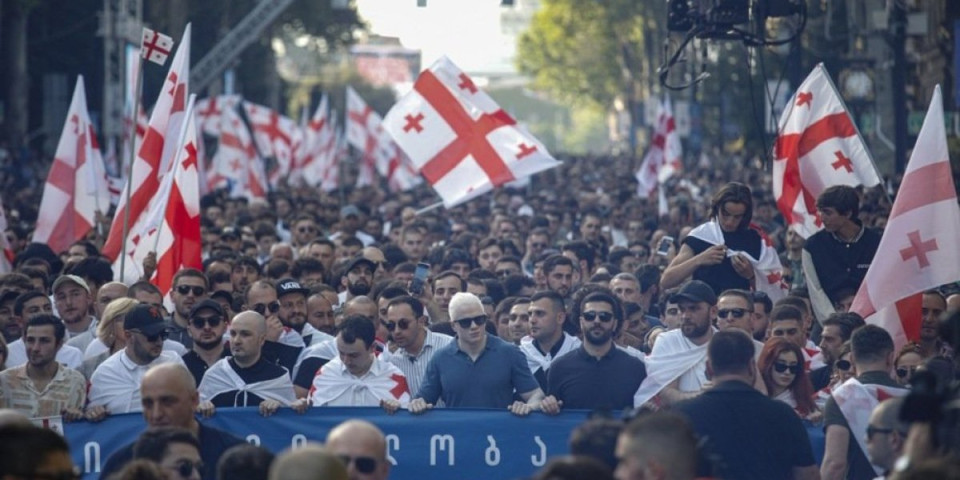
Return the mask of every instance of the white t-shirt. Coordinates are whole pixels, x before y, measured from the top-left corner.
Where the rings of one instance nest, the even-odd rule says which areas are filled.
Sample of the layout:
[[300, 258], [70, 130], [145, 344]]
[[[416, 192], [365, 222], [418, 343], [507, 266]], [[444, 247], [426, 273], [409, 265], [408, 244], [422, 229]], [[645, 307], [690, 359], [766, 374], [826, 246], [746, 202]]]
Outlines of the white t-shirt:
[[[78, 371], [84, 359], [82, 352], [77, 348], [64, 344], [57, 353], [55, 359], [60, 363]], [[22, 338], [8, 344], [8, 356], [5, 364], [7, 368], [13, 368], [25, 364], [28, 359], [26, 349]]]
[[105, 406], [110, 414], [116, 414], [142, 411], [140, 392], [140, 385], [143, 375], [153, 366], [166, 363], [176, 363], [183, 364], [182, 358], [173, 351], [164, 351], [152, 362], [146, 365], [138, 365], [127, 355], [125, 349], [117, 352], [102, 363], [94, 372], [90, 379], [90, 387], [88, 398], [90, 406]]

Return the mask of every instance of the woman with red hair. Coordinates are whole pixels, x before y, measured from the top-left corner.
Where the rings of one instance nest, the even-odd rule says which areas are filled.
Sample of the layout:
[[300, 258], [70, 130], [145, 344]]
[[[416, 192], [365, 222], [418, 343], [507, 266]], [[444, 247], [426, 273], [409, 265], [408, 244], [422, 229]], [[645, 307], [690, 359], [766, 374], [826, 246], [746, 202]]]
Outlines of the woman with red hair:
[[816, 413], [817, 409], [813, 399], [814, 394], [812, 384], [805, 370], [803, 353], [799, 347], [781, 337], [773, 337], [767, 341], [760, 355], [758, 366], [770, 397], [785, 402], [794, 408], [801, 417], [807, 418]]

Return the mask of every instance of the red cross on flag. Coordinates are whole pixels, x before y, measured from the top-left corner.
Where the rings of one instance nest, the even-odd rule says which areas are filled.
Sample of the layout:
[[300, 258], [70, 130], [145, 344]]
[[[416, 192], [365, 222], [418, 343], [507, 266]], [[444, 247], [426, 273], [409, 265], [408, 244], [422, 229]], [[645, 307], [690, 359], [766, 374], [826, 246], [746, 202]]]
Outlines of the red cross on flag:
[[876, 170], [869, 152], [824, 66], [819, 63], [799, 87], [782, 114], [779, 124], [779, 134], [774, 147], [773, 190], [780, 211], [793, 229], [806, 239], [821, 228], [815, 205], [816, 197], [829, 186], [841, 185], [874, 187], [880, 183], [880, 176]]
[[[876, 406], [881, 402], [887, 399], [904, 396], [910, 393], [908, 389], [860, 383], [856, 378], [851, 378], [832, 391], [832, 395], [836, 403], [847, 422], [850, 429], [850, 436], [855, 439], [863, 452], [868, 452], [866, 443], [867, 439], [867, 431], [871, 414]], [[883, 476], [883, 469], [874, 465], [877, 476]]]
[[81, 75], [77, 80], [72, 100], [52, 164], [46, 181], [38, 215], [33, 241], [48, 244], [55, 253], [64, 252], [73, 243], [84, 238], [96, 223], [96, 212], [106, 213], [110, 207], [110, 197], [104, 164], [89, 117], [85, 97], [84, 81]]
[[202, 243], [200, 231], [200, 201], [199, 166], [197, 128], [193, 113], [194, 97], [190, 97], [186, 120], [177, 138], [179, 146], [149, 211], [146, 215], [145, 232], [132, 259], [139, 265], [148, 251], [157, 251], [157, 268], [150, 280], [165, 296], [169, 293], [175, 273], [184, 268], [202, 269], [201, 251]]
[[447, 58], [443, 57], [421, 73], [412, 90], [391, 109], [384, 121], [384, 127], [409, 157], [413, 165], [433, 187], [448, 208], [480, 195], [506, 183], [559, 165], [540, 142], [522, 128], [485, 93], [477, 88], [471, 79]]
[[256, 145], [262, 155], [266, 157], [273, 157], [276, 161], [276, 168], [271, 171], [268, 176], [271, 186], [276, 187], [281, 178], [286, 178], [290, 173], [302, 141], [302, 131], [294, 120], [278, 113], [267, 107], [244, 101], [243, 107], [253, 132]]
[[262, 160], [254, 147], [252, 136], [236, 109], [226, 109], [221, 113], [217, 149], [213, 158], [208, 183], [209, 189], [228, 187], [231, 197], [245, 197], [251, 200], [266, 198], [268, 187]]
[[160, 65], [164, 64], [173, 48], [174, 43], [171, 37], [148, 28], [144, 27], [142, 33], [141, 54], [143, 58]]
[[241, 99], [239, 95], [220, 95], [218, 96], [205, 98], [197, 101], [196, 109], [196, 113], [201, 130], [205, 134], [215, 136], [220, 134], [221, 116], [225, 110], [235, 109]]
[[[0, 235], [0, 250], [3, 250], [0, 254], [0, 274], [11, 273], [13, 270], [12, 266], [15, 256], [11, 246], [5, 235]], [[8, 224], [4, 208], [0, 200], [0, 229], [4, 232], [8, 229]]]
[[850, 308], [864, 317], [867, 322], [885, 328], [893, 337], [897, 350], [906, 342], [918, 340], [921, 326], [921, 292], [941, 285], [960, 280], [960, 254], [955, 245], [960, 236], [960, 214], [949, 161], [940, 88], [935, 91], [890, 214], [875, 257]]
[[300, 164], [303, 178], [307, 185], [326, 189], [329, 185], [329, 181], [325, 182], [331, 175], [330, 170], [337, 168], [338, 139], [336, 125], [336, 116], [329, 111], [329, 103], [328, 96], [324, 94], [314, 114], [304, 130], [304, 148], [301, 150], [303, 154]]
[[657, 119], [651, 144], [644, 158], [640, 168], [635, 174], [638, 184], [638, 196], [642, 198], [648, 198], [653, 191], [676, 172], [682, 169], [682, 148], [672, 112], [671, 102], [668, 97], [664, 97], [658, 106]]
[[[102, 250], [103, 255], [116, 262], [122, 251], [132, 251], [138, 238], [135, 234], [128, 235], [127, 245], [123, 245], [123, 223], [128, 208], [130, 232], [139, 231], [138, 224], [158, 189], [177, 148], [176, 139], [184, 119], [188, 87], [191, 25], [187, 24], [182, 42], [177, 51], [153, 109], [148, 128], [134, 160], [131, 177], [127, 182], [112, 222], [109, 234]], [[121, 272], [118, 264], [114, 271], [118, 280], [133, 282], [141, 276], [140, 265], [131, 265], [125, 262], [126, 272]], [[130, 192], [129, 203], [126, 196], [128, 188]]]
[[382, 117], [368, 105], [352, 87], [346, 86], [346, 140], [348, 145], [353, 147], [360, 153], [361, 161], [357, 181], [357, 187], [375, 184], [375, 172], [378, 161], [378, 157], [383, 155], [381, 148], [381, 141], [385, 138], [382, 123]]

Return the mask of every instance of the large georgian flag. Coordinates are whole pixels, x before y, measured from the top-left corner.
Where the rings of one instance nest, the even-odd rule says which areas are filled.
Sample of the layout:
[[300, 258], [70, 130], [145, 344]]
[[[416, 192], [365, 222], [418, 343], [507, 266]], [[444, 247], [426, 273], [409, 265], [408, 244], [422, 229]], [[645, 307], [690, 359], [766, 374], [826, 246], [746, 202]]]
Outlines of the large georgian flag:
[[79, 76], [77, 80], [73, 97], [44, 189], [34, 235], [32, 241], [48, 244], [54, 252], [62, 252], [75, 242], [85, 237], [96, 224], [97, 211], [104, 215], [110, 208], [110, 194], [104, 165], [87, 109], [83, 77]]
[[472, 80], [446, 57], [442, 57], [421, 73], [412, 90], [391, 109], [384, 121], [384, 127], [409, 157], [413, 165], [433, 187], [448, 208], [487, 192], [500, 185], [560, 165], [534, 137], [517, 125], [515, 120], [497, 105], [495, 101], [475, 86]]
[[257, 147], [265, 157], [273, 157], [276, 161], [276, 168], [267, 175], [271, 186], [277, 187], [280, 180], [286, 178], [290, 173], [303, 141], [302, 137], [303, 133], [295, 121], [267, 107], [244, 101], [243, 106], [252, 130]]
[[375, 181], [375, 171], [380, 153], [381, 139], [383, 134], [382, 117], [368, 105], [352, 87], [346, 86], [346, 143], [355, 148], [360, 154], [361, 159], [357, 181], [357, 186], [373, 185]]
[[865, 317], [867, 323], [881, 326], [891, 334], [898, 350], [903, 344], [919, 339], [921, 321], [921, 292], [960, 279], [960, 253], [955, 245], [960, 236], [960, 213], [949, 160], [940, 87], [935, 91], [890, 214], [878, 250], [850, 309]]
[[779, 124], [779, 135], [774, 146], [773, 189], [779, 210], [792, 228], [805, 239], [823, 227], [816, 212], [816, 197], [830, 186], [841, 185], [874, 187], [879, 184], [881, 180], [864, 142], [823, 65], [819, 63], [798, 88], [781, 117]]
[[638, 196], [645, 199], [664, 182], [676, 172], [682, 169], [682, 148], [672, 112], [671, 104], [668, 97], [664, 97], [658, 106], [657, 120], [652, 141], [650, 148], [644, 158], [640, 168], [635, 174], [638, 184]]
[[268, 185], [263, 163], [254, 146], [251, 134], [235, 108], [224, 109], [220, 115], [219, 140], [216, 152], [213, 157], [210, 174], [208, 178], [208, 185], [211, 189], [216, 188], [228, 187], [231, 197], [245, 197], [249, 199], [265, 199], [268, 191]]
[[304, 145], [301, 151], [302, 155], [298, 162], [304, 182], [311, 187], [316, 187], [321, 184], [325, 171], [334, 160], [333, 157], [336, 152], [336, 141], [335, 118], [330, 114], [328, 96], [324, 93], [316, 110], [304, 129]]
[[[148, 208], [171, 162], [177, 147], [176, 142], [184, 118], [188, 89], [191, 26], [188, 24], [184, 32], [183, 40], [176, 53], [153, 110], [148, 127], [133, 164], [131, 177], [127, 181], [111, 225], [110, 231], [102, 251], [107, 258], [116, 261], [122, 252], [129, 254], [135, 249], [140, 237], [132, 232], [142, 231], [141, 216]], [[127, 272], [121, 272], [119, 268], [114, 269], [117, 279], [135, 281], [138, 277], [139, 266], [126, 266]], [[129, 233], [127, 244], [123, 245], [123, 224], [129, 209]], [[129, 202], [126, 200], [130, 189]]]
[[149, 227], [132, 258], [139, 266], [148, 251], [157, 251], [157, 268], [150, 280], [166, 296], [170, 291], [174, 274], [184, 268], [202, 269], [201, 251], [203, 246], [200, 231], [200, 188], [197, 128], [192, 110], [195, 105], [191, 96], [184, 125], [178, 136], [172, 140], [180, 145], [175, 154], [150, 210], [145, 215], [146, 223]]

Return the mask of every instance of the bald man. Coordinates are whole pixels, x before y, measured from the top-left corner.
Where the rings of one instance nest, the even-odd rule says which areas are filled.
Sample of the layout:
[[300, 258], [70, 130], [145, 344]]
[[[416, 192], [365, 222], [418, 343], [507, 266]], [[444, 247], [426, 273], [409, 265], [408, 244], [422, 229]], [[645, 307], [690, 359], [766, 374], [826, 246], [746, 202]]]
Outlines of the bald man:
[[100, 288], [97, 292], [95, 307], [96, 317], [101, 320], [105, 307], [113, 300], [126, 296], [128, 291], [128, 286], [121, 282], [109, 282], [100, 287]]
[[884, 474], [880, 478], [888, 478], [897, 460], [904, 452], [904, 447], [909, 429], [909, 425], [898, 418], [905, 399], [901, 397], [895, 397], [880, 402], [874, 409], [870, 416], [867, 431], [867, 454], [872, 464], [883, 470]]
[[342, 459], [347, 468], [347, 472], [350, 480], [384, 480], [389, 477], [390, 465], [386, 458], [386, 442], [384, 434], [378, 427], [367, 421], [354, 419], [341, 423], [329, 432], [326, 442], [326, 450]]
[[[194, 378], [183, 364], [165, 363], [150, 368], [141, 379], [140, 392], [143, 415], [148, 427], [178, 427], [187, 429], [197, 436], [200, 446], [200, 455], [204, 465], [200, 477], [206, 480], [216, 478], [216, 466], [218, 458], [228, 449], [245, 441], [228, 433], [205, 425], [197, 421], [194, 415], [200, 402]], [[133, 459], [133, 442], [109, 455], [101, 473], [101, 478], [109, 478], [112, 474], [121, 470], [124, 465]]]
[[312, 443], [308, 444], [296, 450], [287, 450], [278, 457], [271, 466], [269, 474], [269, 480], [348, 480], [348, 474], [343, 462], [321, 445]]
[[306, 402], [296, 403], [292, 381], [286, 369], [265, 359], [261, 354], [267, 333], [266, 317], [254, 311], [245, 311], [235, 316], [229, 327], [229, 343], [232, 356], [219, 360], [206, 371], [199, 386], [200, 399], [205, 402], [209, 401], [216, 407], [247, 407], [258, 406], [262, 416], [270, 416], [281, 406], [296, 406], [301, 414], [307, 407]]

